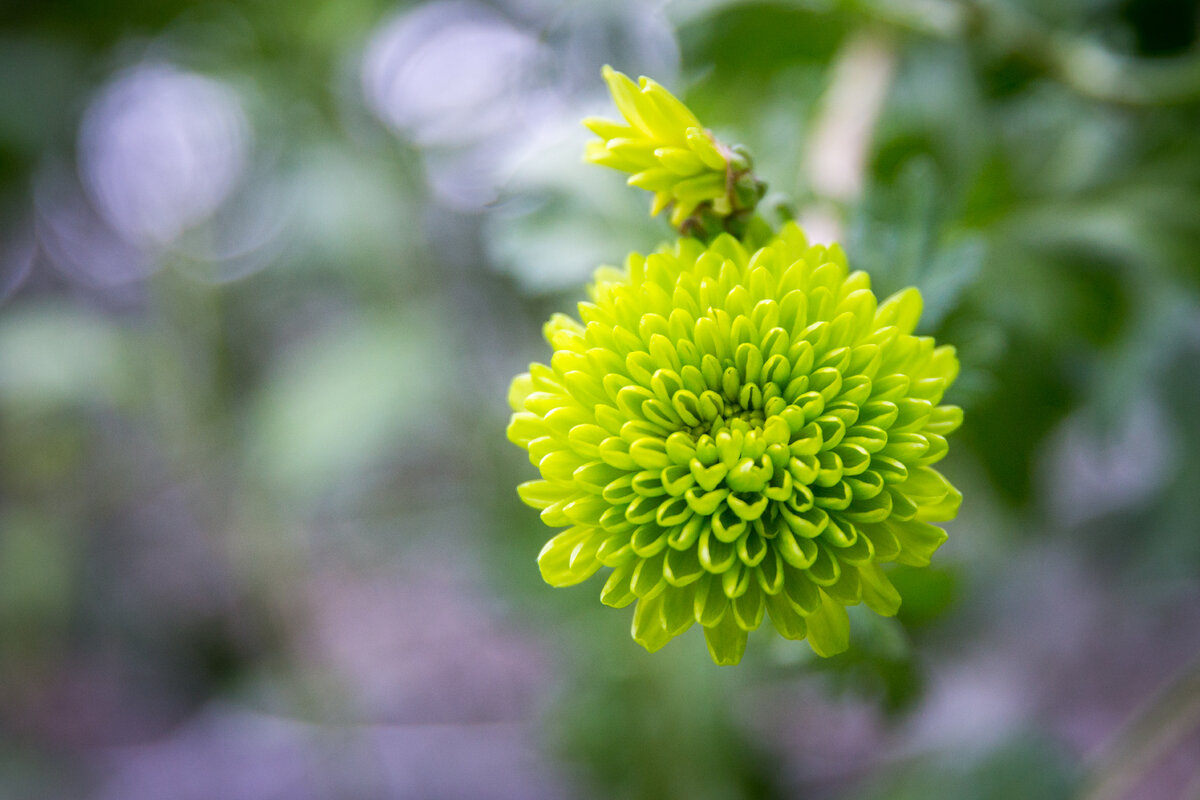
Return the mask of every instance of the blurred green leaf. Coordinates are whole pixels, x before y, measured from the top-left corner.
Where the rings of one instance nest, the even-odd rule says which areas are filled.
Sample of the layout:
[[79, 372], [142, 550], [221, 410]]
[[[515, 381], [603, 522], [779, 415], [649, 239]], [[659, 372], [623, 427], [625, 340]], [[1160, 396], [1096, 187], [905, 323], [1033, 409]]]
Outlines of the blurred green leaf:
[[423, 434], [432, 435], [444, 420], [445, 398], [456, 364], [438, 341], [435, 319], [415, 317], [410, 319], [368, 320], [335, 326], [299, 344], [272, 375], [257, 400], [249, 445], [252, 461], [270, 483], [290, 493], [308, 494], [347, 480], [389, 453], [420, 441]]
[[74, 596], [74, 564], [79, 555], [60, 524], [36, 511], [25, 509], [12, 509], [0, 516], [0, 639], [6, 644], [0, 651], [0, 660], [44, 657], [51, 654], [43, 652], [46, 647], [55, 645], [64, 633]]
[[[758, 79], [796, 62], [828, 63], [851, 25], [851, 19], [840, 12], [835, 3], [736, 2], [725, 8], [709, 8], [708, 13], [696, 15], [684, 23], [679, 32], [682, 48], [692, 63], [712, 66], [718, 72], [736, 76], [747, 87]], [[679, 11], [686, 14], [686, 6]]]
[[918, 568], [897, 566], [888, 572], [888, 577], [901, 595], [902, 603], [896, 618], [907, 627], [913, 628], [928, 624], [949, 610], [958, 595], [958, 579], [953, 571], [935, 566]]
[[670, 236], [670, 229], [663, 219], [651, 219], [646, 212], [648, 200], [629, 190], [619, 173], [582, 163], [580, 154], [589, 135], [580, 125], [578, 130], [520, 160], [504, 187], [505, 198], [487, 219], [484, 228], [489, 256], [497, 267], [513, 276], [528, 293], [578, 290], [601, 264], [622, 265], [629, 251], [649, 252]]
[[8, 310], [0, 318], [0, 400], [12, 407], [45, 411], [52, 405], [67, 404], [112, 403], [122, 387], [124, 346], [119, 330], [111, 318], [62, 304], [44, 303], [39, 305], [27, 304]]
[[874, 787], [852, 795], [857, 800], [926, 800], [930, 798], [954, 798], [958, 800], [1065, 800], [1074, 796], [1078, 778], [1078, 769], [1064, 748], [1035, 731], [1024, 731], [978, 756], [968, 753], [947, 753], [889, 770], [872, 781]]

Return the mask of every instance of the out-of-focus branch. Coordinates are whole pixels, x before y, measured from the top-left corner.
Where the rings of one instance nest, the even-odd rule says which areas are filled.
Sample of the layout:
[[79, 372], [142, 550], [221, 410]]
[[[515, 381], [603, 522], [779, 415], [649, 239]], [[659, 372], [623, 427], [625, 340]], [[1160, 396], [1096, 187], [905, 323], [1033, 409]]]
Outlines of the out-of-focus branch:
[[1128, 105], [1166, 105], [1200, 101], [1200, 54], [1158, 59], [1140, 59], [1117, 54], [1089, 38], [1048, 29], [1031, 15], [1010, 5], [975, 1], [959, 2], [952, 0], [862, 0], [860, 8], [879, 21], [930, 36], [950, 39], [977, 38], [989, 51], [1020, 56], [1043, 69], [1051, 76], [1084, 95], [1100, 101]]
[[1178, 744], [1181, 740], [1200, 726], [1200, 661], [1186, 669], [1161, 691], [1122, 728], [1096, 761], [1096, 765], [1081, 800], [1118, 800], [1126, 796], [1146, 770]]
[[822, 100], [807, 143], [801, 180], [815, 199], [800, 211], [801, 222], [814, 241], [832, 241], [841, 238], [842, 218], [839, 209], [855, 200], [861, 193], [865, 179], [866, 161], [873, 132], [895, 73], [896, 55], [894, 44], [885, 36], [875, 31], [865, 31], [852, 37], [841, 50], [833, 67], [831, 82]]

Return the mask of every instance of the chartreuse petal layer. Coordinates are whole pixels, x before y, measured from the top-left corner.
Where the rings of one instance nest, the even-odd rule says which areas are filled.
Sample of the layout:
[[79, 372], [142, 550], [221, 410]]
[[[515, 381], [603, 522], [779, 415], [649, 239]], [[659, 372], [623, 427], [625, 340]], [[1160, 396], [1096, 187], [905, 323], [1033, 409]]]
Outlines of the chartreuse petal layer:
[[901, 600], [880, 564], [926, 565], [947, 534], [934, 524], [954, 518], [962, 496], [933, 466], [947, 454], [947, 436], [962, 423], [961, 409], [940, 402], [959, 369], [954, 349], [912, 334], [922, 308], [919, 291], [909, 288], [878, 303], [864, 272], [850, 272], [840, 247], [810, 246], [800, 228], [791, 223], [755, 253], [727, 234], [707, 245], [696, 239], [680, 239], [671, 250], [629, 257], [625, 269], [601, 268], [577, 319], [555, 314], [544, 330], [554, 351], [549, 364], [535, 364], [512, 385], [509, 439], [527, 450], [542, 477], [519, 486], [520, 495], [557, 533], [537, 558], [544, 580], [555, 586], [572, 586], [605, 569], [601, 601], [616, 608], [634, 604], [632, 637], [652, 652], [693, 625], [702, 626], [714, 662], [733, 665], [741, 659], [749, 635], [767, 620], [784, 638], [806, 640], [823, 657], [845, 650], [850, 639], [846, 606], [862, 603], [881, 615], [894, 615]]
[[585, 155], [587, 161], [630, 173], [628, 184], [653, 192], [651, 214], [656, 215], [665, 208], [671, 207], [670, 221], [677, 228], [702, 204], [710, 204], [717, 215], [726, 216], [733, 212], [732, 200], [738, 197], [730, 192], [730, 153], [719, 144], [685, 105], [652, 79], [642, 77], [637, 84], [625, 75], [606, 66], [603, 75], [624, 123], [595, 118], [584, 119], [584, 124], [601, 139], [588, 143]]

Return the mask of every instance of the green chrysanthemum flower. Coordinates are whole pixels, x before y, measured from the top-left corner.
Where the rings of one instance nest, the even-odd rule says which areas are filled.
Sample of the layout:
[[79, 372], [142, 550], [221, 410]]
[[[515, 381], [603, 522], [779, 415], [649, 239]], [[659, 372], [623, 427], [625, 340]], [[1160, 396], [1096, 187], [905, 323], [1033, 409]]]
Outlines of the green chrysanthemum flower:
[[654, 192], [651, 216], [671, 206], [670, 222], [677, 228], [686, 227], [689, 218], [699, 210], [708, 209], [718, 218], [753, 209], [766, 187], [752, 176], [749, 156], [741, 150], [725, 148], [704, 128], [689, 108], [656, 82], [643, 76], [637, 85], [625, 75], [606, 66], [602, 71], [614, 101], [625, 120], [625, 124], [597, 118], [587, 118], [583, 123], [602, 140], [588, 143], [585, 155], [586, 161], [631, 173], [628, 184]]
[[696, 623], [702, 626], [714, 661], [734, 665], [765, 615], [785, 638], [807, 639], [816, 653], [827, 657], [849, 646], [847, 606], [862, 602], [881, 615], [893, 615], [901, 600], [880, 564], [926, 565], [946, 534], [932, 523], [952, 519], [962, 496], [932, 465], [947, 453], [946, 436], [962, 422], [961, 409], [939, 402], [959, 369], [954, 349], [912, 334], [922, 308], [918, 290], [906, 289], [878, 305], [865, 272], [850, 272], [840, 247], [809, 246], [802, 231], [792, 223], [754, 252], [726, 233], [709, 244], [687, 238], [652, 256], [630, 255], [625, 269], [601, 268], [579, 313], [582, 322], [556, 314], [544, 331], [554, 351], [549, 365], [536, 364], [512, 383], [509, 439], [527, 449], [542, 478], [519, 486], [520, 495], [550, 526], [567, 528], [548, 542], [537, 559], [544, 579], [556, 587], [580, 583], [603, 567], [610, 568], [600, 599], [615, 608], [635, 603], [633, 638], [652, 652]]

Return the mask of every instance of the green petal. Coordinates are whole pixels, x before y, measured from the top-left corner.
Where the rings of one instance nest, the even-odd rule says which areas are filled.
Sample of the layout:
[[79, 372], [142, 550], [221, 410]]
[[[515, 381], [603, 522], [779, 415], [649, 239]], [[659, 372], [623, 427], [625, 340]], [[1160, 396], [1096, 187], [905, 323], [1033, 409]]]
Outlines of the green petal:
[[854, 605], [862, 601], [862, 586], [857, 568], [843, 563], [838, 580], [832, 584], [824, 588], [825, 592], [838, 603], [844, 606]]
[[603, 539], [597, 549], [596, 557], [603, 565], [611, 567], [617, 567], [635, 558], [630, 543], [630, 537], [628, 533], [609, 533], [605, 531]]
[[800, 569], [805, 569], [812, 565], [818, 555], [818, 548], [810, 539], [795, 537], [788, 528], [781, 528], [777, 533], [775, 540], [775, 547], [778, 553], [791, 565]]
[[537, 561], [543, 579], [551, 585], [559, 587], [575, 585], [585, 580], [597, 571], [602, 564], [596, 557], [597, 549], [604, 538], [591, 528], [572, 528], [550, 539], [540, 552]]
[[[680, 201], [685, 202], [698, 203], [722, 195], [725, 190], [725, 178], [724, 174], [704, 173], [695, 177], [679, 180], [673, 176], [672, 194]], [[631, 178], [630, 185], [642, 185], [640, 184], [633, 184]]]
[[880, 328], [888, 326], [895, 326], [901, 334], [911, 334], [915, 328], [922, 312], [923, 302], [920, 292], [916, 288], [910, 287], [888, 297], [879, 307], [875, 317], [875, 328]]
[[737, 551], [734, 544], [722, 542], [711, 530], [703, 530], [700, 535], [697, 554], [700, 562], [707, 571], [718, 574], [728, 570], [737, 560]]
[[542, 480], [535, 480], [519, 484], [517, 488], [518, 495], [525, 504], [537, 509], [545, 509], [574, 495], [575, 491], [570, 485]]
[[735, 665], [740, 662], [746, 646], [748, 633], [738, 626], [733, 614], [726, 614], [717, 625], [704, 628], [704, 633], [709, 652], [715, 663], [719, 665]]
[[549, 453], [538, 462], [538, 468], [545, 479], [553, 481], [569, 482], [573, 480], [573, 476], [576, 470], [585, 465], [581, 458], [571, 450], [556, 450]]
[[686, 130], [686, 137], [690, 148], [710, 169], [725, 170], [727, 166], [727, 161], [714, 144], [712, 138], [697, 125]]
[[876, 559], [881, 562], [889, 562], [895, 559], [900, 551], [900, 544], [891, 527], [883, 523], [863, 524], [858, 526], [860, 534], [864, 535], [872, 542]]
[[803, 640], [807, 635], [807, 626], [803, 618], [787, 600], [785, 596], [779, 595], [766, 597], [767, 610], [773, 626], [783, 637], [794, 640]]
[[930, 371], [932, 376], [943, 378], [948, 384], [954, 381], [958, 374], [960, 367], [955, 348], [951, 345], [942, 345], [934, 350]]
[[723, 593], [732, 600], [744, 595], [754, 581], [752, 572], [739, 562], [735, 562], [731, 567], [720, 575]]
[[656, 102], [652, 94], [651, 80], [643, 76], [638, 79], [638, 92], [635, 99], [640, 116], [649, 127], [653, 137], [659, 140], [673, 143], [677, 142], [682, 143], [683, 129], [665, 113], [663, 106]]
[[509, 404], [513, 411], [523, 411], [525, 400], [533, 390], [533, 385], [530, 373], [522, 373], [514, 378], [510, 387], [508, 397]]
[[894, 560], [898, 563], [913, 566], [928, 566], [931, 556], [948, 537], [944, 530], [928, 523], [916, 520], [890, 521], [886, 523], [900, 544], [900, 551]]
[[634, 173], [627, 180], [628, 185], [654, 192], [669, 191], [675, 196], [675, 189], [680, 185], [680, 178], [669, 170], [659, 167], [655, 167]]
[[784, 566], [785, 575], [784, 594], [794, 609], [799, 613], [806, 615], [813, 613], [819, 607], [821, 595], [816, 586], [803, 571]]
[[583, 125], [598, 136], [604, 139], [612, 139], [627, 138], [636, 135], [636, 131], [627, 125], [596, 117], [588, 117], [581, 121]]
[[639, 561], [631, 560], [613, 570], [601, 592], [601, 602], [615, 608], [622, 608], [628, 605], [636, 599], [631, 587], [631, 579], [635, 568]]
[[817, 558], [809, 568], [805, 571], [811, 581], [821, 586], [830, 586], [840, 578], [841, 568], [839, 562], [832, 554], [827, 546], [818, 546]]
[[677, 98], [656, 82], [651, 79], [643, 78], [641, 82], [642, 93], [656, 104], [661, 114], [673, 131], [678, 131], [680, 136], [685, 136], [688, 128], [699, 127], [700, 123], [690, 109]]
[[917, 467], [909, 471], [909, 478], [896, 488], [919, 506], [916, 516], [919, 521], [947, 521], [955, 517], [962, 500], [962, 494], [954, 487], [937, 471], [929, 467]]
[[752, 581], [748, 586], [746, 591], [738, 597], [734, 598], [732, 602], [733, 616], [737, 624], [742, 630], [749, 632], [758, 628], [761, 624], [765, 608], [765, 597], [757, 583]]
[[527, 412], [517, 412], [512, 415], [506, 434], [510, 441], [524, 448], [534, 439], [546, 436], [547, 432], [545, 425], [541, 418], [534, 414]]
[[652, 558], [666, 549], [668, 532], [655, 524], [652, 523], [640, 526], [635, 530], [630, 539], [631, 550], [639, 557], [645, 559]]
[[647, 598], [655, 596], [665, 590], [669, 585], [663, 576], [662, 568], [664, 561], [664, 554], [660, 553], [652, 558], [642, 559], [637, 562], [631, 580], [631, 589], [638, 598]]
[[862, 588], [862, 596], [864, 604], [870, 609], [883, 616], [893, 616], [898, 610], [901, 604], [901, 597], [882, 569], [877, 565], [873, 564], [860, 567], [859, 572]]
[[673, 588], [661, 593], [660, 615], [663, 627], [670, 636], [680, 635], [694, 624], [694, 611], [695, 583], [681, 589]]
[[563, 513], [572, 523], [580, 525], [598, 526], [602, 527], [603, 515], [613, 508], [601, 498], [593, 495], [582, 494], [565, 503], [562, 507]]
[[541, 510], [540, 517], [543, 523], [552, 528], [566, 527], [572, 525], [574, 521], [566, 514], [564, 510], [569, 501], [560, 500]]
[[706, 165], [690, 150], [677, 147], [662, 147], [655, 150], [654, 154], [664, 168], [679, 176], [691, 176], [703, 171]]
[[937, 502], [953, 491], [953, 487], [940, 473], [929, 467], [918, 467], [909, 470], [908, 478], [901, 484], [897, 488], [916, 502], [929, 501]]
[[678, 550], [671, 548], [666, 551], [663, 567], [663, 576], [672, 586], [679, 587], [687, 586], [694, 583], [704, 575], [705, 571], [697, 556], [695, 548], [690, 548], [686, 550]]
[[575, 470], [572, 477], [575, 482], [595, 492], [603, 494], [609, 486], [628, 475], [601, 461], [592, 461]]
[[846, 650], [849, 645], [849, 619], [845, 608], [822, 592], [820, 607], [813, 613], [807, 616], [805, 620], [808, 627], [808, 640], [814, 652], [823, 657], [830, 657]]
[[708, 627], [716, 624], [727, 615], [729, 608], [729, 601], [722, 590], [719, 577], [711, 576], [704, 576], [696, 585], [693, 610], [695, 620], [703, 626]]
[[658, 191], [653, 194], [650, 211], [651, 217], [656, 216], [660, 213], [672, 202], [673, 198], [668, 192], [662, 191]]
[[614, 102], [624, 118], [633, 126], [645, 134], [652, 134], [651, 128], [642, 118], [639, 108], [639, 90], [636, 84], [625, 75], [606, 65], [601, 69], [603, 78], [607, 84]]
[[939, 503], [923, 504], [919, 507], [916, 519], [925, 522], [941, 522], [953, 520], [957, 515], [963, 498], [960, 492], [951, 486], [951, 490]]
[[652, 598], [646, 598], [639, 600], [636, 606], [631, 627], [632, 638], [650, 652], [657, 651], [673, 637], [665, 627], [661, 614], [662, 595], [657, 595]]
[[783, 561], [777, 550], [768, 546], [766, 554], [757, 569], [755, 575], [760, 587], [767, 595], [776, 595], [783, 591], [786, 574], [784, 570]]

